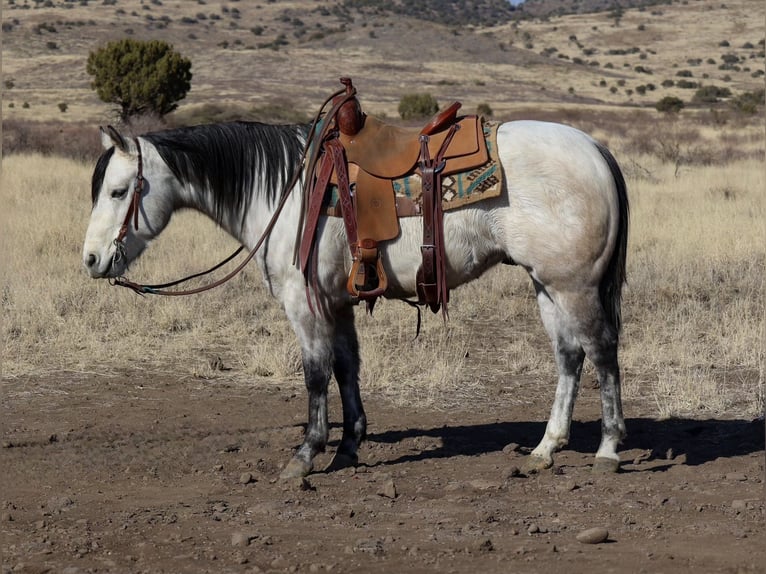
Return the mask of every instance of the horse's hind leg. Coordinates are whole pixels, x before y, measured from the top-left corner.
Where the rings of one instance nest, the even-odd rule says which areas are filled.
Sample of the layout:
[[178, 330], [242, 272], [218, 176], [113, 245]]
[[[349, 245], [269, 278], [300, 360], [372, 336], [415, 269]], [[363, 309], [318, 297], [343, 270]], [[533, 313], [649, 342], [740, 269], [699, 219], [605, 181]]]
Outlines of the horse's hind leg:
[[583, 357], [587, 356], [595, 366], [600, 387], [602, 407], [602, 438], [593, 468], [597, 472], [615, 472], [619, 465], [617, 446], [626, 434], [621, 404], [619, 367], [617, 356], [618, 338], [616, 328], [608, 323], [596, 289], [574, 293], [558, 293], [552, 296], [544, 289], [536, 284], [543, 321], [552, 340], [559, 370], [559, 380], [552, 410], [544, 438], [531, 454], [526, 468], [545, 468], [552, 464], [552, 453], [566, 444], [568, 440], [572, 411], [579, 385]]
[[558, 381], [552, 408], [543, 438], [524, 463], [523, 471], [527, 473], [551, 467], [553, 463], [552, 454], [568, 443], [571, 420], [575, 401], [579, 388], [581, 374], [585, 353], [570, 325], [567, 317], [551, 298], [546, 290], [538, 283], [534, 281], [542, 320], [551, 341], [558, 369]]
[[605, 322], [603, 328], [591, 338], [583, 337], [586, 353], [595, 366], [600, 389], [602, 408], [602, 439], [594, 461], [593, 472], [617, 472], [619, 465], [619, 456], [616, 448], [626, 435], [626, 429], [622, 410], [620, 374], [618, 359], [618, 338], [616, 330]]
[[341, 442], [334, 458], [327, 470], [330, 471], [356, 465], [358, 461], [357, 451], [366, 434], [367, 423], [359, 389], [360, 356], [358, 339], [354, 323], [354, 316], [352, 308], [347, 308], [337, 314], [336, 320], [334, 346], [334, 362], [333, 369], [341, 397], [343, 412], [343, 432]]

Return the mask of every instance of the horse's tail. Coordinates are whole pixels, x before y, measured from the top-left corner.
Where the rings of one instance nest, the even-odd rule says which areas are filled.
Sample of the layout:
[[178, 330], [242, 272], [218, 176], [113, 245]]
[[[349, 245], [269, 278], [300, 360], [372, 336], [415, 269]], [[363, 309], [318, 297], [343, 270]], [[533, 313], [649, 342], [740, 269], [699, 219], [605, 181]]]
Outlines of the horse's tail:
[[617, 161], [609, 150], [601, 144], [595, 144], [608, 166], [615, 182], [619, 213], [617, 239], [606, 272], [602, 278], [599, 288], [600, 299], [608, 321], [614, 328], [618, 336], [621, 328], [621, 302], [622, 288], [626, 280], [626, 263], [629, 220], [629, 204], [625, 180]]

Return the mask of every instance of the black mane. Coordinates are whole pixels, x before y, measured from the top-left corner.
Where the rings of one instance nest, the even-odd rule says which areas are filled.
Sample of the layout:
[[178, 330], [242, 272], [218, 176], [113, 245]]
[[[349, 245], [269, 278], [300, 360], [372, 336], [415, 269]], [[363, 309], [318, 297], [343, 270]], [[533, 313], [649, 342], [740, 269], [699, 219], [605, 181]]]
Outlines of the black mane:
[[216, 219], [219, 223], [233, 216], [243, 219], [249, 208], [254, 189], [265, 191], [269, 202], [274, 202], [284, 190], [285, 184], [291, 180], [299, 164], [307, 129], [303, 126], [287, 125], [272, 125], [255, 122], [232, 122], [180, 128], [147, 134], [141, 137], [154, 145], [160, 155], [179, 181], [191, 183], [211, 194]]

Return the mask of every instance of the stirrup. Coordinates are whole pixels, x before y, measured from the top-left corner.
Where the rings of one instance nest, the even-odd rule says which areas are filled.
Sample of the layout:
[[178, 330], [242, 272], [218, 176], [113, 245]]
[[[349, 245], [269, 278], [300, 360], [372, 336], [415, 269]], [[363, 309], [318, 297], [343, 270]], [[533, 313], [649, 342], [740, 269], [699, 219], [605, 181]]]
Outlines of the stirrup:
[[[365, 290], [368, 279], [364, 266], [368, 266], [373, 267], [369, 263], [365, 263], [360, 257], [355, 259], [349, 274], [346, 287], [350, 295], [366, 301], [373, 300], [383, 295], [387, 289], [388, 282], [387, 278], [380, 255], [378, 255], [376, 260], [375, 271], [377, 280], [377, 284], [374, 288]], [[357, 283], [357, 277], [362, 277], [362, 283]]]

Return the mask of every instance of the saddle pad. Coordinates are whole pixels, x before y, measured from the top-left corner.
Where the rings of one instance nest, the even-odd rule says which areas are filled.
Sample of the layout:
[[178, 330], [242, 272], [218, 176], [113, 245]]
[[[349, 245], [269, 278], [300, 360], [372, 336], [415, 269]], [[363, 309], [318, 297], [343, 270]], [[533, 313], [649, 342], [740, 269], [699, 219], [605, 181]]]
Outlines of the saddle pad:
[[[503, 178], [497, 151], [497, 131], [500, 124], [496, 122], [485, 121], [482, 127], [488, 153], [488, 162], [481, 166], [467, 171], [445, 175], [442, 179], [442, 207], [445, 211], [487, 199], [499, 196], [502, 190]], [[393, 188], [398, 202], [414, 204], [415, 208], [410, 215], [420, 215], [422, 205], [422, 194], [421, 179], [418, 173], [393, 181]]]

